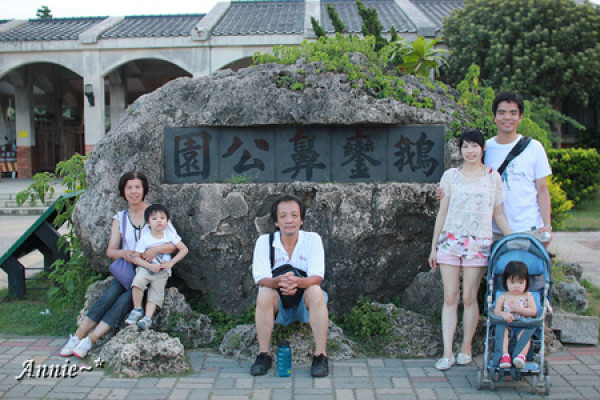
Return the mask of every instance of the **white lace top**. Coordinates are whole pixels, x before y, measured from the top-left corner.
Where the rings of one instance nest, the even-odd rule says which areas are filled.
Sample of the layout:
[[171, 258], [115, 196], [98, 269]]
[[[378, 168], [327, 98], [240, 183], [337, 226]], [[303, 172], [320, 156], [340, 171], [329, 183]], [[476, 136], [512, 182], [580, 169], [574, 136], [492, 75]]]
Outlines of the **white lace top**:
[[441, 186], [445, 194], [450, 196], [449, 206], [443, 230], [459, 236], [468, 236], [482, 238], [492, 237], [492, 221], [493, 209], [504, 200], [504, 191], [500, 176], [497, 172], [485, 166], [485, 176], [472, 181], [467, 181], [458, 168], [452, 168], [444, 172], [441, 181]]

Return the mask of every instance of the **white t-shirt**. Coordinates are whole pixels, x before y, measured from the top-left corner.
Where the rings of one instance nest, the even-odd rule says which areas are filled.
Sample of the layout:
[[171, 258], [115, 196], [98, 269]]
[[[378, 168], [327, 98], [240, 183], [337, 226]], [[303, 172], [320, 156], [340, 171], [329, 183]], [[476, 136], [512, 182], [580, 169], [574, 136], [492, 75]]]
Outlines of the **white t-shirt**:
[[324, 250], [321, 238], [317, 233], [300, 230], [298, 240], [291, 256], [288, 255], [281, 242], [279, 231], [275, 232], [273, 241], [274, 253], [274, 264], [272, 269], [270, 263], [269, 234], [261, 235], [257, 241], [254, 249], [252, 270], [254, 280], [257, 285], [262, 278], [271, 278], [273, 269], [285, 264], [290, 264], [296, 268], [306, 272], [307, 276], [319, 276], [324, 279], [325, 265]]
[[[510, 162], [501, 177], [505, 191], [505, 200], [503, 204], [503, 210], [512, 232], [522, 232], [540, 228], [543, 224], [537, 196], [536, 180], [552, 174], [546, 153], [540, 142], [534, 139], [529, 144], [517, 157]], [[522, 135], [517, 135], [517, 139], [513, 142], [508, 144], [498, 144], [495, 137], [488, 140], [484, 160], [485, 165], [497, 170], [504, 161], [507, 155], [520, 139]], [[494, 223], [494, 232], [500, 232]]]
[[[182, 240], [177, 234], [165, 229], [163, 238], [158, 239], [153, 236], [149, 230], [145, 233], [142, 236], [137, 243], [135, 251], [141, 253], [145, 252], [148, 248], [164, 244], [171, 243], [176, 245]], [[164, 262], [170, 261], [172, 258], [170, 254], [164, 254], [160, 253], [151, 262], [155, 264], [160, 264]], [[170, 277], [172, 272], [170, 268], [168, 271]]]

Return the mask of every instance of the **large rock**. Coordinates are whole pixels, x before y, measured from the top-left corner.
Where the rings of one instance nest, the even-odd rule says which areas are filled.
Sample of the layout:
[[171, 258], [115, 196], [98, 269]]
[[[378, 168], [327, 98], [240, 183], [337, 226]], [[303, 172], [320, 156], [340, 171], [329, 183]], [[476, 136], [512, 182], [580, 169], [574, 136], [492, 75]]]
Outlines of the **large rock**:
[[[268, 217], [272, 201], [282, 192], [292, 192], [302, 197], [309, 208], [304, 228], [316, 231], [324, 238], [327, 266], [324, 287], [329, 292], [330, 310], [340, 313], [348, 311], [362, 294], [379, 301], [396, 297], [408, 287], [418, 272], [428, 270], [427, 259], [437, 205], [434, 190], [436, 185], [408, 183], [336, 184], [294, 183], [290, 184], [165, 184], [163, 173], [163, 136], [165, 127], [191, 127], [198, 126], [231, 127], [295, 126], [306, 125], [380, 125], [437, 124], [450, 125], [459, 106], [448, 98], [446, 90], [429, 88], [414, 77], [404, 76], [407, 91], [419, 90], [420, 94], [433, 100], [437, 109], [416, 108], [390, 98], [378, 99], [372, 91], [355, 88], [344, 73], [318, 73], [322, 65], [299, 63], [295, 65], [262, 65], [237, 72], [223, 71], [198, 79], [183, 78], [171, 81], [153, 93], [140, 97], [113, 125], [111, 132], [95, 145], [86, 163], [88, 188], [77, 204], [74, 214], [75, 227], [87, 258], [96, 270], [106, 271], [110, 261], [105, 256], [113, 214], [126, 206], [118, 196], [117, 181], [125, 171], [136, 169], [146, 172], [150, 182], [149, 201], [162, 203], [170, 209], [174, 224], [191, 251], [174, 269], [174, 274], [195, 290], [202, 292], [217, 309], [229, 312], [243, 312], [255, 301], [256, 289], [249, 271], [256, 237], [273, 229]], [[296, 91], [276, 86], [282, 75], [302, 80], [305, 90]], [[363, 56], [355, 55], [352, 60], [358, 65], [364, 64]], [[446, 166], [454, 160], [447, 151]]]
[[[153, 318], [152, 329], [157, 331], [166, 332], [178, 337], [186, 348], [197, 348], [210, 343], [213, 341], [216, 333], [208, 316], [194, 312], [181, 293], [175, 287], [166, 289], [163, 306], [157, 310]], [[89, 286], [86, 293], [84, 306], [79, 315], [78, 324], [79, 325], [91, 307], [104, 293], [111, 283], [114, 278], [110, 276], [104, 280], [95, 282]], [[96, 347], [101, 347], [106, 343], [117, 333], [112, 329], [98, 341]], [[124, 319], [120, 323], [118, 330], [125, 328]]]
[[186, 348], [197, 348], [211, 343], [214, 339], [216, 333], [208, 316], [194, 312], [186, 301], [184, 297], [176, 288], [172, 287], [166, 290], [163, 307], [159, 309], [154, 318], [152, 328], [158, 331], [168, 332], [178, 337]]
[[[240, 360], [254, 360], [259, 350], [258, 342], [256, 332], [256, 328], [254, 324], [238, 325], [226, 333], [221, 343], [220, 348], [221, 353], [227, 356]], [[286, 338], [291, 342], [292, 354], [292, 362], [296, 364], [304, 364], [310, 361], [314, 353], [314, 341], [311, 330], [308, 324], [295, 324], [299, 328], [294, 330], [291, 336]], [[327, 349], [328, 357], [334, 360], [349, 359], [356, 355], [352, 347], [352, 342], [345, 337], [341, 328], [329, 321], [329, 326], [327, 344]], [[276, 360], [277, 348], [277, 343], [271, 343], [271, 352]]]
[[551, 327], [555, 332], [558, 331], [558, 337], [562, 343], [585, 344], [589, 344], [593, 345], [598, 344], [598, 335], [600, 320], [598, 317], [586, 316], [581, 316], [571, 313], [558, 310], [555, 310], [551, 318]]
[[405, 291], [402, 297], [402, 306], [410, 310], [423, 315], [430, 315], [437, 312], [441, 312], [444, 300], [443, 284], [439, 269], [435, 271], [422, 272], [417, 275], [409, 287]]
[[120, 331], [97, 352], [97, 357], [106, 361], [116, 375], [120, 377], [129, 377], [134, 378], [151, 375], [158, 376], [182, 374], [189, 370], [189, 366], [186, 360], [183, 346], [178, 338], [172, 338], [168, 334], [156, 332], [151, 329], [141, 332], [134, 326], [130, 326]]
[[567, 309], [576, 312], [582, 312], [588, 309], [588, 303], [585, 288], [581, 286], [577, 280], [569, 280], [567, 281], [561, 281], [554, 286], [551, 293], [554, 303], [559, 305], [561, 309]]

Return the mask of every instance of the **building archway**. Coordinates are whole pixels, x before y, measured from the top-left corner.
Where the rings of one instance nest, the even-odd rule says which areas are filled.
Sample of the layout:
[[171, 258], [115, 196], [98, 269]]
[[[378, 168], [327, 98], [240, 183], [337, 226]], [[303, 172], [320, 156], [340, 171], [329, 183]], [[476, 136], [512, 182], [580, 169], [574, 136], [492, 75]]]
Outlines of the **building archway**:
[[130, 105], [138, 98], [143, 95], [152, 92], [172, 80], [181, 77], [192, 77], [192, 74], [175, 64], [164, 60], [153, 58], [140, 58], [142, 59], [130, 60], [114, 68], [105, 74], [105, 88], [108, 112], [106, 113], [108, 117], [106, 127], [109, 128], [125, 110]]
[[37, 172], [54, 170], [58, 162], [69, 159], [75, 153], [84, 154], [83, 103], [83, 78], [75, 72], [61, 65], [48, 62], [39, 62], [22, 65], [7, 72], [0, 79], [0, 105], [3, 117], [3, 130], [0, 141], [3, 151], [0, 156], [4, 174], [8, 173], [8, 158], [13, 158], [16, 154], [16, 167], [19, 177], [29, 177]]

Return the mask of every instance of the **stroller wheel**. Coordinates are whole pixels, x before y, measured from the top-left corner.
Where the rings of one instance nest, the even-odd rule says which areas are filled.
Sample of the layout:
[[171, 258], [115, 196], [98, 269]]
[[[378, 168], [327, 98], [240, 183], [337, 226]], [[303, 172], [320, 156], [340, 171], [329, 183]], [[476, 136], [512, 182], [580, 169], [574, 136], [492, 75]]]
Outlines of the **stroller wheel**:
[[482, 388], [482, 375], [481, 371], [477, 371], [476, 380], [476, 388], [477, 390], [481, 390]]
[[493, 374], [490, 378], [489, 382], [490, 390], [494, 391], [496, 388], [496, 381], [494, 380], [494, 376]]
[[544, 364], [543, 368], [544, 374], [545, 376], [549, 376], [549, 364], [548, 360], [544, 360]]
[[545, 377], [545, 384], [544, 386], [545, 394], [548, 395], [550, 394], [551, 383], [550, 376], [548, 375], [546, 376]]
[[537, 387], [538, 379], [537, 375], [532, 375], [531, 378], [531, 390], [533, 394], [537, 393]]

